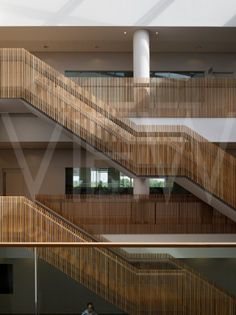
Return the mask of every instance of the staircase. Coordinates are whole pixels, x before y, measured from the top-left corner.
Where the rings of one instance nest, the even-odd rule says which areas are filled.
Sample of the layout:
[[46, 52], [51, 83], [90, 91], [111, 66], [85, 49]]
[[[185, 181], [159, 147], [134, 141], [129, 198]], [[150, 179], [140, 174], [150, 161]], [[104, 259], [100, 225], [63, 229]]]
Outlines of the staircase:
[[[7, 246], [14, 244], [24, 247], [30, 242], [32, 246], [39, 246], [37, 252], [40, 258], [57, 268], [95, 293], [125, 312], [132, 314], [146, 314], [150, 315], [163, 314], [188, 315], [193, 314], [222, 315], [235, 315], [236, 303], [235, 298], [226, 293], [183, 266], [173, 262], [169, 256], [155, 257], [154, 264], [144, 264], [141, 260], [138, 266], [122, 251], [116, 253], [108, 249], [93, 247], [76, 247], [74, 242], [89, 242], [94, 241], [90, 236], [51, 211], [38, 205], [24, 197], [0, 197], [0, 242]], [[172, 268], [160, 268], [160, 264], [172, 264]], [[54, 247], [44, 247], [48, 242], [54, 242]], [[63, 246], [62, 242], [70, 242], [71, 246]], [[148, 260], [150, 263], [150, 258], [145, 256]]]
[[115, 110], [91, 94], [85, 89], [80, 87], [76, 82], [65, 77], [54, 69], [24, 49], [0, 49], [0, 98], [19, 98], [23, 99], [36, 109], [82, 139], [88, 144], [100, 151], [114, 161], [137, 176], [155, 176], [159, 175], [172, 176], [179, 176], [187, 178], [230, 207], [233, 212], [236, 207], [236, 162], [234, 158], [217, 146], [209, 142], [195, 132], [184, 126], [138, 126], [126, 119], [119, 118]]

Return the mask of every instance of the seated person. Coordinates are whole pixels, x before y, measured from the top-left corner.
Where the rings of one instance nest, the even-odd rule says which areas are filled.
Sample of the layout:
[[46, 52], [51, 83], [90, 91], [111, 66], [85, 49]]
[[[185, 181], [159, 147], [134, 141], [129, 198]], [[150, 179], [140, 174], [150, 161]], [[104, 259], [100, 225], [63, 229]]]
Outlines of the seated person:
[[86, 310], [81, 314], [84, 315], [90, 314], [93, 315], [97, 315], [97, 314], [94, 309], [93, 303], [89, 302], [88, 304], [87, 302], [87, 306]]

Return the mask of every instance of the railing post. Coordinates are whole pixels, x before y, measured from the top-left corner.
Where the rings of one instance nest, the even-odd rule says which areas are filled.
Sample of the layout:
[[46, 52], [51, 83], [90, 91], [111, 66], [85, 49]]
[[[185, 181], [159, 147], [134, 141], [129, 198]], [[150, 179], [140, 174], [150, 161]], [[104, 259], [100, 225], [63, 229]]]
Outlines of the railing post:
[[37, 268], [38, 270], [37, 253], [37, 249], [38, 248], [34, 247], [34, 299], [35, 311], [35, 315], [38, 315], [38, 272]]

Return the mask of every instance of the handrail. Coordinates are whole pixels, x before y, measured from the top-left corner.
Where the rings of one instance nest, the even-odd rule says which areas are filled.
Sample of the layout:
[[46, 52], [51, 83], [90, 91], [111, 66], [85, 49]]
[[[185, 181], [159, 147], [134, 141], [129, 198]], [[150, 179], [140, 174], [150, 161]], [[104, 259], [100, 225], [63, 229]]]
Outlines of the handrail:
[[[23, 246], [27, 246], [28, 242], [35, 241], [35, 247], [38, 243], [46, 245], [49, 240], [57, 246], [47, 247], [39, 246], [37, 252], [39, 257], [68, 275], [111, 303], [130, 314], [143, 314], [154, 315], [168, 310], [173, 314], [198, 314], [202, 312], [209, 315], [234, 315], [236, 302], [235, 298], [216, 288], [211, 284], [185, 270], [183, 266], [177, 270], [140, 269], [127, 262], [124, 258], [118, 256], [107, 249], [94, 246], [86, 248], [73, 246], [78, 240], [86, 245], [91, 243], [86, 235], [76, 229], [51, 211], [41, 207], [24, 197], [0, 197], [0, 244], [5, 242], [9, 244], [17, 242]], [[71, 247], [63, 247], [58, 245], [65, 240]]]
[[[235, 158], [186, 127], [180, 126], [161, 126], [157, 127], [138, 126], [126, 120], [120, 119], [115, 109], [101, 101], [74, 82], [60, 74], [52, 68], [34, 56], [22, 49], [0, 49], [0, 55], [1, 77], [0, 96], [8, 98], [23, 98], [38, 110], [44, 113], [66, 128], [137, 176], [154, 176], [158, 175], [181, 176], [187, 177], [221, 200], [236, 209], [236, 162]], [[36, 82], [46, 82], [42, 86]]]
[[76, 225], [72, 222], [68, 220], [64, 217], [62, 216], [58, 213], [54, 211], [44, 204], [37, 200], [34, 200], [35, 204], [41, 206], [39, 207], [43, 208], [49, 213], [65, 223], [69, 226], [71, 226], [74, 230], [78, 231], [84, 235], [89, 239], [91, 239], [91, 241], [95, 242], [99, 241], [95, 236], [90, 234], [86, 231], [81, 228], [77, 225]]

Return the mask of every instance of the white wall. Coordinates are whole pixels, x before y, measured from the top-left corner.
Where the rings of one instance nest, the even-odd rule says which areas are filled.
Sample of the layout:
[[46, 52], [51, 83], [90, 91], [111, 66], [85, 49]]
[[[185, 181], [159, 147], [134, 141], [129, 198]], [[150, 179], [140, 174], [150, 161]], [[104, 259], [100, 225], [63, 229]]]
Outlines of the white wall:
[[[26, 115], [11, 115], [6, 118], [0, 117], [0, 142], [12, 142], [16, 136], [16, 140], [20, 142], [71, 142], [71, 138], [64, 133], [63, 128], [56, 127], [56, 124], [52, 123], [51, 124], [44, 120], [32, 115], [24, 114]], [[10, 126], [8, 123], [10, 119]]]
[[[36, 142], [71, 143], [74, 139], [64, 132], [63, 128], [56, 127], [55, 123], [50, 123], [44, 120], [34, 116], [25, 116], [9, 116], [14, 129], [6, 129], [6, 128], [1, 118], [0, 121], [0, 142], [7, 143], [13, 139], [15, 134], [18, 142]], [[211, 142], [220, 142], [224, 143], [231, 142], [236, 142], [236, 118], [130, 118], [134, 123], [138, 125], [183, 125], [188, 127], [195, 131]]]
[[2, 26], [12, 26], [25, 25], [34, 26], [49, 25], [53, 26], [57, 25], [84, 26], [161, 26], [213, 26], [236, 25], [235, 12], [236, 14], [236, 4], [235, 0], [228, 0], [224, 1], [220, 0], [132, 0], [71, 0], [53, 0], [49, 1], [45, 0], [38, 1], [22, 0], [1, 0], [0, 5], [0, 20]]

